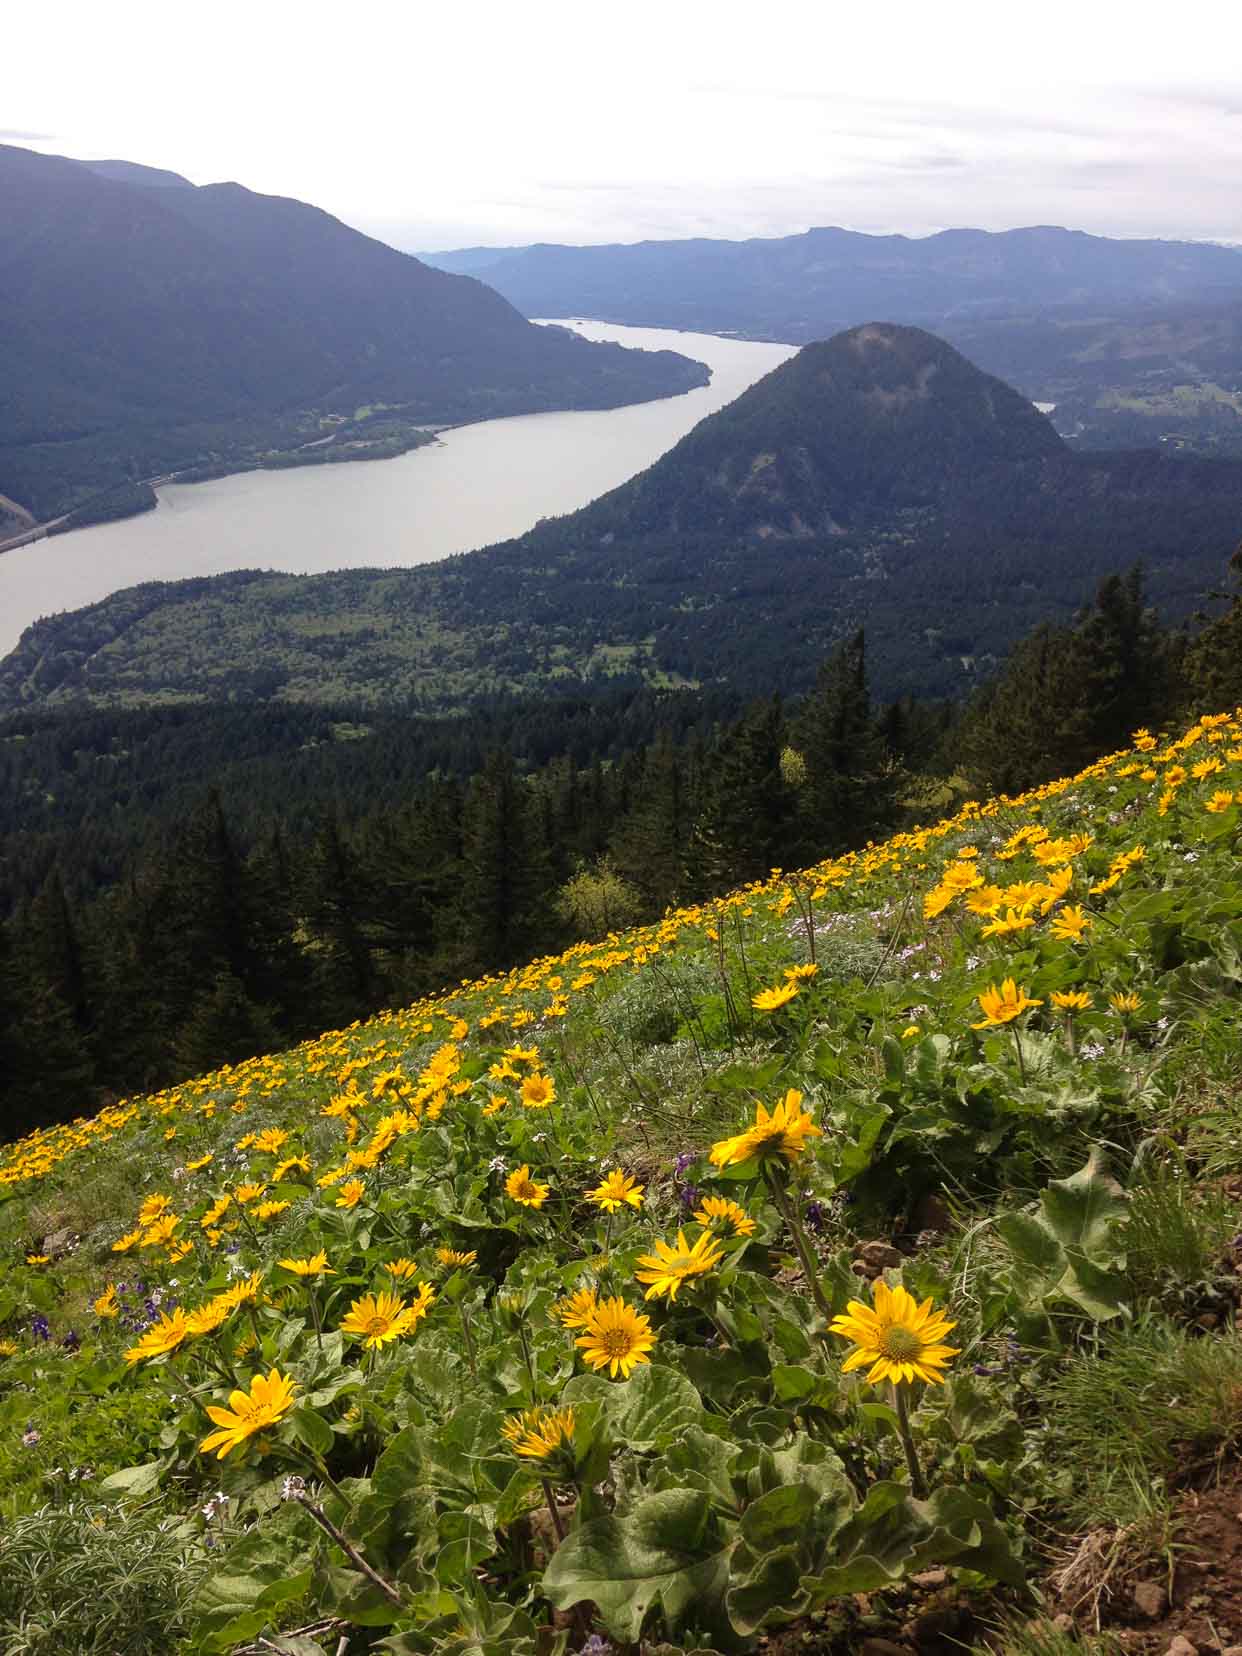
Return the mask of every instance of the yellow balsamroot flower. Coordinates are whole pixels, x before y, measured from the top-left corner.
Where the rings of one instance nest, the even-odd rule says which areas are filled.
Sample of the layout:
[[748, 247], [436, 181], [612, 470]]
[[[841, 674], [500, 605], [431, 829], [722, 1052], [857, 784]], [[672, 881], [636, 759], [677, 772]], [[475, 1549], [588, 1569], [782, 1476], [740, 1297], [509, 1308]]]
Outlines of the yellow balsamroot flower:
[[1013, 978], [1006, 978], [1000, 987], [992, 985], [978, 995], [979, 1004], [985, 1015], [982, 1020], [971, 1026], [976, 1029], [1003, 1025], [1012, 1021], [1029, 1008], [1043, 1005], [1042, 1000], [1029, 998], [1024, 988], [1018, 988]]
[[247, 1277], [239, 1281], [216, 1297], [218, 1301], [225, 1304], [231, 1310], [245, 1303], [256, 1304], [263, 1280], [261, 1272], [256, 1270]]
[[952, 905], [958, 895], [957, 891], [942, 883], [925, 894], [923, 901], [923, 916], [925, 920], [935, 919]]
[[257, 1152], [277, 1154], [289, 1140], [289, 1133], [283, 1129], [275, 1128], [269, 1128], [256, 1135], [253, 1140], [253, 1147]]
[[1133, 992], [1127, 993], [1115, 993], [1109, 996], [1109, 1003], [1118, 1013], [1124, 1015], [1137, 1013], [1141, 1010], [1142, 1002], [1138, 994]]
[[351, 1209], [357, 1205], [363, 1196], [365, 1189], [364, 1182], [356, 1178], [347, 1181], [342, 1185], [335, 1204], [338, 1208]]
[[1050, 1004], [1059, 1011], [1071, 1013], [1089, 1010], [1093, 1004], [1093, 997], [1087, 991], [1053, 991], [1049, 997]]
[[304, 1258], [284, 1258], [277, 1261], [278, 1266], [300, 1277], [307, 1278], [337, 1273], [327, 1263], [326, 1251], [322, 1250], [314, 1255]]
[[474, 1266], [477, 1260], [477, 1250], [464, 1251], [443, 1247], [436, 1249], [437, 1258], [441, 1264], [458, 1268], [470, 1268]]
[[784, 975], [787, 980], [798, 982], [808, 981], [814, 978], [818, 972], [818, 964], [809, 962], [795, 965], [786, 969]]
[[284, 1200], [279, 1201], [273, 1200], [259, 1204], [254, 1211], [254, 1215], [257, 1220], [266, 1221], [288, 1210], [291, 1205], [290, 1201]]
[[174, 1234], [181, 1221], [176, 1215], [168, 1215], [157, 1220], [143, 1231], [140, 1240], [140, 1247], [145, 1248], [168, 1245], [173, 1239]]
[[113, 1318], [119, 1316], [119, 1305], [115, 1285], [109, 1284], [105, 1290], [93, 1303], [93, 1307], [97, 1315], [103, 1318]]
[[218, 1296], [187, 1315], [187, 1330], [190, 1336], [197, 1337], [213, 1332], [222, 1325], [231, 1313], [232, 1308], [221, 1301], [221, 1297]]
[[278, 1184], [286, 1177], [289, 1172], [296, 1170], [306, 1173], [311, 1172], [311, 1162], [305, 1155], [296, 1155], [287, 1158], [279, 1163], [273, 1170], [272, 1177], [272, 1182]]
[[130, 1363], [141, 1361], [173, 1351], [183, 1343], [190, 1333], [186, 1313], [179, 1308], [170, 1315], [161, 1315], [158, 1323], [144, 1334], [137, 1344], [124, 1352], [125, 1360]]
[[169, 1196], [161, 1194], [153, 1194], [144, 1200], [138, 1214], [138, 1222], [140, 1226], [148, 1226], [163, 1216], [172, 1207], [172, 1202]]
[[199, 1222], [201, 1228], [209, 1230], [217, 1226], [220, 1219], [232, 1204], [232, 1197], [226, 1193], [220, 1197], [202, 1217]]
[[209, 1165], [214, 1159], [214, 1153], [208, 1152], [203, 1156], [186, 1164], [186, 1172], [191, 1173], [199, 1171]]
[[608, 1172], [599, 1185], [587, 1193], [587, 1199], [608, 1213], [616, 1212], [625, 1204], [637, 1209], [641, 1207], [645, 1187], [637, 1183], [633, 1177], [615, 1169]]
[[610, 1377], [628, 1379], [636, 1365], [650, 1363], [649, 1351], [657, 1344], [657, 1336], [651, 1329], [649, 1317], [638, 1312], [619, 1296], [598, 1302], [585, 1325], [585, 1332], [575, 1340], [575, 1345], [581, 1349], [584, 1361], [596, 1370], [609, 1369]]
[[798, 995], [800, 991], [797, 982], [785, 982], [785, 983], [761, 990], [752, 997], [752, 1005], [756, 1011], [771, 1012], [785, 1005]]
[[542, 1074], [531, 1074], [522, 1082], [521, 1093], [522, 1104], [530, 1108], [544, 1108], [556, 1100], [556, 1091], [552, 1079]]
[[398, 1280], [411, 1280], [417, 1276], [419, 1268], [413, 1260], [403, 1256], [386, 1263], [383, 1268], [387, 1274]]
[[755, 1125], [730, 1138], [712, 1145], [710, 1159], [713, 1165], [724, 1166], [739, 1164], [753, 1158], [791, 1160], [805, 1149], [807, 1138], [824, 1136], [810, 1115], [802, 1111], [802, 1093], [790, 1088], [784, 1098], [775, 1105], [770, 1114], [762, 1103], [757, 1104]]
[[945, 1335], [957, 1324], [946, 1320], [943, 1312], [933, 1312], [930, 1296], [919, 1305], [903, 1286], [891, 1290], [881, 1277], [873, 1286], [873, 1307], [854, 1299], [848, 1303], [847, 1312], [832, 1319], [829, 1331], [853, 1342], [856, 1349], [847, 1356], [841, 1368], [845, 1373], [871, 1364], [865, 1378], [868, 1383], [909, 1383], [916, 1379], [941, 1384], [946, 1363], [960, 1351], [943, 1343]]
[[1065, 907], [1053, 921], [1049, 929], [1052, 936], [1060, 940], [1077, 942], [1082, 941], [1086, 931], [1092, 928], [1094, 921], [1080, 906], [1070, 905]]
[[215, 1405], [207, 1406], [207, 1414], [219, 1429], [209, 1434], [200, 1444], [200, 1452], [207, 1453], [216, 1450], [218, 1459], [222, 1459], [252, 1436], [278, 1423], [293, 1408], [295, 1384], [290, 1377], [282, 1376], [274, 1366], [268, 1375], [256, 1374], [251, 1381], [249, 1392], [234, 1389], [229, 1398], [230, 1409]]
[[715, 1268], [723, 1256], [723, 1247], [709, 1232], [705, 1232], [691, 1246], [687, 1244], [683, 1231], [679, 1229], [675, 1247], [658, 1239], [654, 1242], [655, 1253], [638, 1257], [637, 1264], [644, 1268], [635, 1272], [636, 1281], [647, 1286], [646, 1299], [665, 1297], [674, 1302], [679, 1289], [687, 1279], [705, 1274]]
[[[1229, 810], [1234, 802], [1235, 797], [1229, 790], [1217, 790], [1205, 803], [1205, 811], [1214, 814], [1219, 814]], [[1237, 797], [1239, 802], [1242, 802], [1242, 792]]]
[[542, 1206], [549, 1193], [550, 1185], [540, 1184], [531, 1177], [529, 1166], [524, 1164], [509, 1175], [505, 1182], [505, 1189], [508, 1196], [521, 1205], [537, 1209]]
[[549, 1314], [566, 1329], [585, 1328], [599, 1306], [594, 1288], [584, 1287], [555, 1301], [550, 1308]]
[[755, 1220], [736, 1201], [718, 1196], [707, 1196], [702, 1199], [693, 1216], [697, 1221], [705, 1226], [724, 1224], [736, 1237], [746, 1237], [754, 1234], [757, 1228]]
[[48, 1263], [51, 1260], [49, 1255], [33, 1253], [27, 1253], [25, 1256], [25, 1263], [30, 1266], [36, 1266]]
[[261, 1196], [267, 1189], [266, 1183], [255, 1182], [242, 1184], [236, 1187], [233, 1193], [235, 1199], [240, 1205], [245, 1205]]
[[349, 1311], [340, 1323], [341, 1331], [361, 1340], [366, 1348], [373, 1349], [412, 1331], [418, 1319], [418, 1314], [399, 1296], [391, 1291], [377, 1294], [367, 1294], [352, 1302]]
[[993, 884], [985, 884], [971, 891], [966, 899], [966, 910], [975, 916], [990, 916], [996, 913], [1003, 901], [1004, 893], [1001, 887]]
[[1040, 915], [1047, 915], [1056, 904], [1062, 900], [1074, 883], [1074, 869], [1068, 865], [1053, 869], [1047, 881], [1042, 884], [1040, 888], [1042, 895], [1039, 902]]
[[1036, 924], [1029, 912], [1029, 905], [1024, 905], [1020, 910], [1010, 907], [1004, 916], [993, 919], [981, 932], [982, 938], [1007, 935], [1031, 928]]
[[504, 1439], [516, 1455], [532, 1459], [550, 1459], [562, 1447], [571, 1450], [575, 1420], [573, 1408], [556, 1410], [536, 1407], [523, 1410], [507, 1419], [501, 1428]]

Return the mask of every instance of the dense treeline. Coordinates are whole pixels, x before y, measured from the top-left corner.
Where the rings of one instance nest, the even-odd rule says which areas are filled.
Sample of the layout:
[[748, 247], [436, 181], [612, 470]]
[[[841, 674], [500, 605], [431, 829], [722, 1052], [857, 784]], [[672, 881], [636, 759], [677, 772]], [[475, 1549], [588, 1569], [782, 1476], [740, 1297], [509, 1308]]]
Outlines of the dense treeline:
[[946, 799], [954, 786], [1014, 790], [1082, 766], [1145, 723], [1155, 727], [1188, 707], [1242, 703], [1242, 595], [1193, 641], [1157, 622], [1138, 570], [1102, 582], [1094, 604], [1065, 627], [1041, 626], [959, 719], [945, 704], [871, 704], [862, 632], [835, 651], [800, 705], [760, 698], [735, 716], [690, 694], [639, 694], [534, 705], [500, 702], [470, 720], [362, 722], [312, 708], [185, 709], [9, 721], [0, 744], [0, 796], [12, 798], [4, 875], [12, 913], [0, 932], [0, 1059], [6, 1136], [126, 1093], [297, 1040], [466, 977], [497, 969], [712, 893], [864, 842]]

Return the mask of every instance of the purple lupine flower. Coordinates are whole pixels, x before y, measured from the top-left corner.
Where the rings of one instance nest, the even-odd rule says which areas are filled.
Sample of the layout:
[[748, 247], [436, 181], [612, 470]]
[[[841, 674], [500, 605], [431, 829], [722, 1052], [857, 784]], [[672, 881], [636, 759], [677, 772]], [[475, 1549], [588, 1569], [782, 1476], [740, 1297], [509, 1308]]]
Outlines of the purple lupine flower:
[[76, 1331], [71, 1329], [66, 1334], [61, 1341], [61, 1345], [66, 1351], [75, 1352], [80, 1349], [81, 1344], [81, 1340]]
[[48, 1319], [43, 1314], [36, 1314], [31, 1320], [31, 1331], [36, 1338], [45, 1341], [50, 1340], [50, 1325]]
[[699, 1159], [696, 1152], [682, 1152], [676, 1159], [674, 1172], [677, 1178], [681, 1178], [687, 1169]]
[[684, 1208], [688, 1211], [694, 1208], [700, 1199], [700, 1192], [699, 1187], [687, 1184], [682, 1187], [679, 1193], [679, 1199]]

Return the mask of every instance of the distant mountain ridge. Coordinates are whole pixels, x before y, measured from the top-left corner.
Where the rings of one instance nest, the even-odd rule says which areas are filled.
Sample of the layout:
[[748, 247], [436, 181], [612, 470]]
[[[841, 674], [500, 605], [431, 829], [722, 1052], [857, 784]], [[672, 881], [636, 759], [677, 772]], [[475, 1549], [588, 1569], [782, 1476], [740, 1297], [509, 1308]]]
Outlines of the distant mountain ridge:
[[1034, 226], [994, 232], [961, 227], [924, 237], [884, 236], [821, 226], [793, 236], [736, 241], [704, 238], [590, 246], [546, 244], [496, 249], [492, 261], [480, 247], [420, 256], [446, 271], [466, 271], [487, 281], [527, 315], [587, 315], [623, 323], [714, 331], [738, 330], [801, 344], [874, 317], [930, 325], [1117, 303], [1165, 304], [1242, 297], [1242, 253], [1208, 243], [1106, 238], [1057, 226]]
[[1069, 448], [1031, 404], [934, 336], [915, 328], [872, 322], [807, 348], [704, 421], [645, 472], [581, 510], [494, 547], [416, 568], [298, 577], [244, 572], [211, 580], [131, 589], [76, 614], [35, 624], [0, 668], [0, 709], [84, 699], [111, 703], [268, 698], [398, 705], [422, 711], [459, 709], [480, 693], [518, 694], [599, 682], [719, 685], [739, 694], [804, 690], [837, 640], [865, 625], [874, 684], [881, 697], [959, 693], [1039, 621], [1068, 619], [1105, 574], [1144, 561], [1152, 597], [1170, 616], [1187, 616], [1217, 581], [1242, 528], [1242, 464], [1161, 454], [1083, 455]]
[[302, 202], [254, 194], [235, 182], [196, 187], [130, 164], [77, 162], [0, 145], [0, 362], [0, 491], [45, 516], [94, 488], [225, 457], [241, 438], [262, 449], [324, 436], [321, 420], [352, 416], [359, 407], [397, 411], [407, 424], [453, 422], [552, 408], [601, 408], [673, 394], [707, 382], [707, 369], [671, 352], [642, 353], [529, 324], [505, 299], [474, 279], [438, 272]]

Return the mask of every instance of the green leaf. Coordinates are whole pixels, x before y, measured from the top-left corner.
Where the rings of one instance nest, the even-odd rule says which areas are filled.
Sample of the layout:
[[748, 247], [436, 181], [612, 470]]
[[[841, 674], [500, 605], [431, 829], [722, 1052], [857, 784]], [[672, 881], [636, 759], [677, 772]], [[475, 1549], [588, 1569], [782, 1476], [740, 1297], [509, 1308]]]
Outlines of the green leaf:
[[566, 1609], [585, 1600], [594, 1601], [609, 1632], [617, 1639], [637, 1642], [650, 1607], [657, 1604], [670, 1631], [675, 1631], [688, 1616], [700, 1627], [722, 1620], [723, 1600], [736, 1528], [724, 1522], [697, 1489], [672, 1489], [645, 1496], [628, 1513], [597, 1519], [570, 1535], [555, 1553], [543, 1579], [544, 1592], [556, 1608]]
[[163, 1461], [153, 1461], [122, 1469], [108, 1476], [99, 1485], [100, 1493], [108, 1495], [122, 1495], [135, 1499], [141, 1499], [153, 1493], [158, 1487], [163, 1465]]
[[1067, 1179], [1051, 1182], [1040, 1198], [1044, 1219], [1049, 1229], [1064, 1248], [1077, 1248], [1090, 1260], [1099, 1265], [1120, 1264], [1124, 1257], [1115, 1242], [1115, 1227], [1128, 1215], [1128, 1202], [1118, 1183], [1105, 1172], [1103, 1153], [1098, 1146], [1093, 1148], [1084, 1167]]
[[637, 1368], [628, 1381], [611, 1382], [597, 1375], [580, 1375], [569, 1382], [562, 1396], [565, 1404], [588, 1400], [598, 1403], [607, 1430], [616, 1441], [639, 1453], [664, 1448], [676, 1440], [689, 1427], [699, 1422], [703, 1411], [699, 1395], [690, 1381], [673, 1369], [658, 1365]]
[[332, 1427], [312, 1409], [301, 1407], [293, 1411], [290, 1418], [296, 1435], [301, 1443], [314, 1453], [324, 1457], [331, 1452], [335, 1441]]

